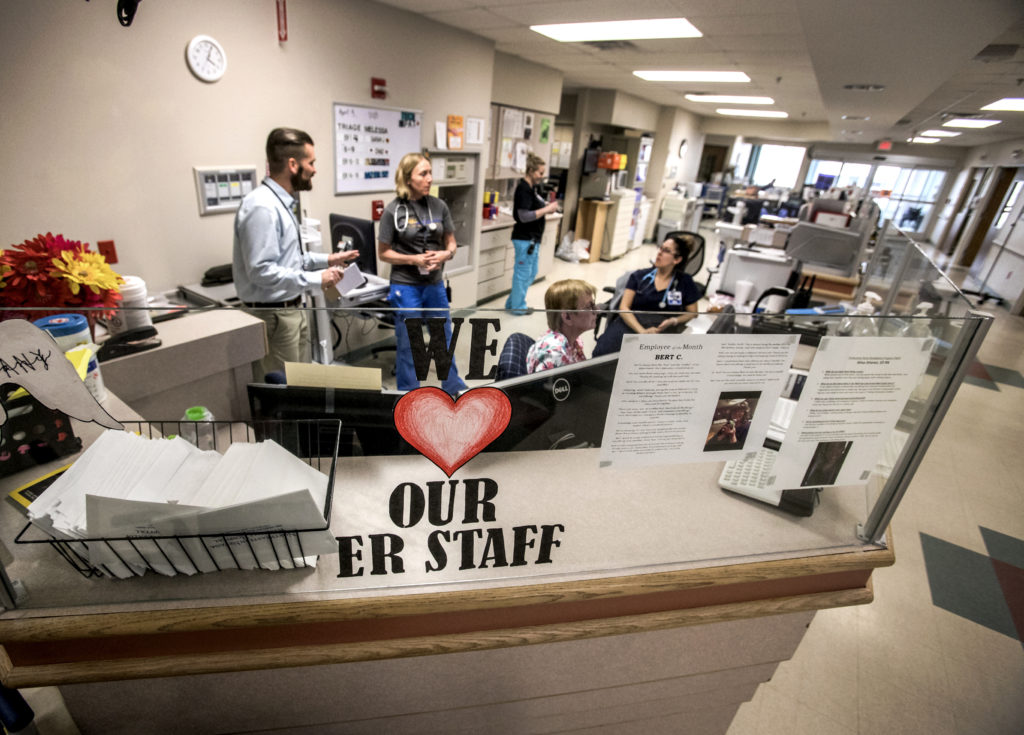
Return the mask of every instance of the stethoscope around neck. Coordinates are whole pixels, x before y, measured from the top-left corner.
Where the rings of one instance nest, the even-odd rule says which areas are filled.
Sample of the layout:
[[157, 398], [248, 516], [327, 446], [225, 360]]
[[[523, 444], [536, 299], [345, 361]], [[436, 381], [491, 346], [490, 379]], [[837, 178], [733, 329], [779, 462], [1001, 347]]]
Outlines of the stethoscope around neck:
[[[677, 275], [674, 271], [670, 282], [663, 292], [661, 300], [658, 306], [663, 309], [667, 306], [667, 301], [668, 295], [676, 284]], [[642, 282], [648, 282], [653, 285], [654, 285], [657, 272], [656, 268], [643, 277]]]
[[[393, 213], [394, 225], [397, 230], [404, 233], [408, 226], [410, 200], [407, 198], [402, 198]], [[433, 221], [433, 217], [430, 209], [429, 196], [424, 197], [427, 210], [427, 217], [428, 221], [425, 226], [421, 221], [421, 226], [433, 233], [437, 228], [437, 223]]]

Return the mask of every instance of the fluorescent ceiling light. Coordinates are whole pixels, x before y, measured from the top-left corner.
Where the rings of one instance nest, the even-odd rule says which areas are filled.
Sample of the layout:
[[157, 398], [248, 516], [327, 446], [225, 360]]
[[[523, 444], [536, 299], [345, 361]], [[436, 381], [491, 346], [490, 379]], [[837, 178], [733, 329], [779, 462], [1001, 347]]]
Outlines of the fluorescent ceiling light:
[[1024, 111], [1024, 98], [1004, 98], [980, 108], [981, 110], [1004, 111]]
[[654, 19], [536, 25], [530, 26], [531, 30], [561, 42], [574, 42], [595, 41], [702, 37], [702, 33], [685, 18], [662, 18]]
[[933, 129], [921, 131], [920, 135], [931, 137], [955, 137], [961, 135], [961, 133], [957, 132]]
[[724, 115], [772, 118], [787, 118], [789, 114], [783, 111], [743, 109], [719, 108], [715, 112]]
[[771, 105], [775, 103], [774, 99], [770, 97], [754, 96], [730, 95], [702, 94], [685, 94], [685, 99], [695, 102], [703, 102], [723, 104], [740, 104], [763, 105]]
[[910, 138], [908, 142], [915, 143], [927, 144], [931, 144], [938, 143], [940, 139], [933, 137], [921, 137], [920, 136], [916, 137]]
[[750, 82], [750, 78], [745, 73], [736, 71], [662, 70], [642, 70], [633, 72], [634, 75], [648, 81], [675, 82]]
[[970, 119], [962, 118], [955, 118], [943, 123], [943, 127], [978, 128], [986, 128], [1000, 123], [1002, 121], [996, 120]]

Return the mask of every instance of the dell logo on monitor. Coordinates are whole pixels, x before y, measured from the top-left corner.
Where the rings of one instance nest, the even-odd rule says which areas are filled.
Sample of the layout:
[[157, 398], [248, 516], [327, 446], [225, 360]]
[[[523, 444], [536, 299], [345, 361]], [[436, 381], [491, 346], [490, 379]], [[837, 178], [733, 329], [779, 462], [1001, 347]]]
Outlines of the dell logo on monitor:
[[552, 394], [556, 401], [564, 401], [569, 397], [570, 391], [570, 385], [569, 381], [563, 378], [559, 378], [554, 383], [552, 387]]

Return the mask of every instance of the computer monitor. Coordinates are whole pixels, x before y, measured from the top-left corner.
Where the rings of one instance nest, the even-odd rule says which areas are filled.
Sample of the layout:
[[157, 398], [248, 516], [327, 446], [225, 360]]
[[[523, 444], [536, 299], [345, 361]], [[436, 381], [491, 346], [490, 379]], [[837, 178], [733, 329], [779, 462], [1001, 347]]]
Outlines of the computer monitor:
[[376, 241], [373, 221], [340, 214], [329, 214], [329, 222], [332, 248], [333, 252], [345, 250], [355, 250], [359, 252], [360, 256], [356, 262], [362, 274], [377, 274], [376, 247]]
[[[483, 451], [529, 451], [600, 446], [618, 359], [618, 354], [599, 357], [576, 364], [488, 384], [503, 391], [509, 398], [512, 410], [509, 427]], [[404, 393], [397, 391], [364, 391], [253, 383], [247, 386], [252, 419], [340, 419], [342, 423], [342, 445], [339, 452], [342, 456], [385, 456], [417, 453], [398, 433], [393, 418], [394, 406]], [[334, 445], [321, 441], [318, 447], [303, 447], [320, 456]]]
[[509, 397], [512, 409], [510, 426], [484, 451], [530, 451], [600, 446], [618, 361], [618, 354], [610, 354], [578, 363], [492, 383], [490, 387], [499, 388]]
[[852, 277], [859, 267], [860, 257], [867, 236], [856, 230], [834, 228], [802, 221], [790, 231], [784, 252], [802, 265], [813, 270], [822, 270], [845, 277]]
[[834, 184], [836, 177], [835, 175], [819, 174], [813, 187], [818, 190], [825, 191], [829, 190]]
[[[339, 389], [260, 383], [249, 383], [246, 388], [253, 420], [340, 419], [342, 423], [342, 440], [339, 452], [340, 456], [379, 455], [390, 455], [414, 453], [397, 432], [393, 420], [393, 410], [402, 393], [397, 391], [376, 391]], [[318, 448], [304, 447], [312, 450], [311, 455], [320, 456], [327, 447], [322, 441]]]

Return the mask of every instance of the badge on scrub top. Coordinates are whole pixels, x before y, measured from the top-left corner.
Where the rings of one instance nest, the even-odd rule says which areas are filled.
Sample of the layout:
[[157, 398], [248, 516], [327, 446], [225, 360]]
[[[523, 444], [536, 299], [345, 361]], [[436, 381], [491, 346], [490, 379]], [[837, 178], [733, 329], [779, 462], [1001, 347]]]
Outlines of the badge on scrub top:
[[666, 301], [668, 305], [677, 306], [682, 305], [682, 294], [680, 290], [669, 290], [666, 295]]

